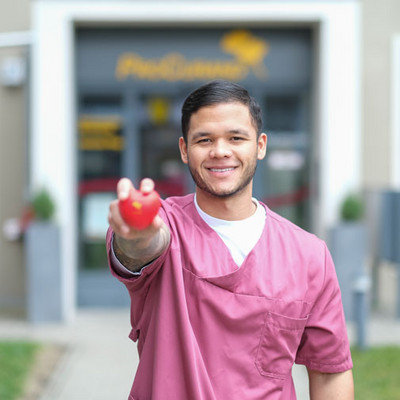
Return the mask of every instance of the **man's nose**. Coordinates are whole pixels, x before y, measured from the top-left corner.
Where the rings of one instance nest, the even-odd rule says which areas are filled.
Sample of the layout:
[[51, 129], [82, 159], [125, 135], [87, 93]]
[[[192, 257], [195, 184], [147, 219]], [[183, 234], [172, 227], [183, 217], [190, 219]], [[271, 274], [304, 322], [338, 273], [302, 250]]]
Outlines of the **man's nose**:
[[218, 140], [220, 141], [215, 141], [213, 146], [210, 152], [210, 157], [213, 158], [222, 158], [229, 157], [233, 154], [232, 153], [229, 145], [230, 144], [223, 140]]

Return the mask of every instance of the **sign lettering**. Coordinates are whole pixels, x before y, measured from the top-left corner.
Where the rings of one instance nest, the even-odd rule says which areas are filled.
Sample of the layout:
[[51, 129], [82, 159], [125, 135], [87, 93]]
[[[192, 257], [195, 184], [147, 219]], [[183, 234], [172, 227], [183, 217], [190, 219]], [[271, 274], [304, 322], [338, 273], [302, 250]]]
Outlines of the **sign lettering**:
[[147, 59], [142, 57], [138, 54], [133, 52], [122, 54], [118, 59], [115, 73], [117, 80], [125, 80], [130, 76], [138, 79], [152, 81], [160, 81], [162, 80], [171, 82], [201, 80], [224, 79], [240, 81], [246, 78], [252, 71], [256, 77], [263, 80], [267, 78], [267, 70], [263, 63], [265, 58], [269, 51], [269, 43], [256, 37], [251, 32], [244, 30], [234, 30], [223, 36], [220, 42], [220, 48], [226, 53], [231, 54], [234, 58], [227, 60], [210, 60], [199, 58], [191, 60], [187, 59], [184, 55], [176, 52], [167, 54], [163, 57], [158, 59]]
[[124, 139], [121, 135], [121, 123], [119, 118], [108, 117], [81, 116], [78, 126], [80, 135], [79, 142], [79, 146], [81, 150], [90, 151], [119, 151], [123, 150], [124, 144]]

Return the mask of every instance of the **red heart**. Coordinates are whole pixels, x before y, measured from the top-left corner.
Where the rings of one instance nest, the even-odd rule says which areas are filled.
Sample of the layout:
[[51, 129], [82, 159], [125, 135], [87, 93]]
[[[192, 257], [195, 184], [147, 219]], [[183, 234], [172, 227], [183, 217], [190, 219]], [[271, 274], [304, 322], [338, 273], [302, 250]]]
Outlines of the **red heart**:
[[127, 199], [119, 201], [119, 207], [120, 213], [125, 222], [132, 227], [139, 230], [144, 229], [150, 225], [154, 218], [156, 216], [161, 205], [160, 197], [158, 193], [154, 190], [150, 192], [146, 193], [133, 189], [132, 189]]

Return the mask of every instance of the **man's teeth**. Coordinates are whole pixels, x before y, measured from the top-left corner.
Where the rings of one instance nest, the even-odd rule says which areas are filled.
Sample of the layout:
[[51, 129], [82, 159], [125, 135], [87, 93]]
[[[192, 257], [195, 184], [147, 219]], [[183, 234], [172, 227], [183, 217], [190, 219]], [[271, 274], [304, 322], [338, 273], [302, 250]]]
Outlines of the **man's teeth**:
[[213, 172], [224, 172], [233, 170], [235, 168], [231, 167], [233, 168], [220, 168], [222, 169], [215, 168], [211, 168], [209, 169]]

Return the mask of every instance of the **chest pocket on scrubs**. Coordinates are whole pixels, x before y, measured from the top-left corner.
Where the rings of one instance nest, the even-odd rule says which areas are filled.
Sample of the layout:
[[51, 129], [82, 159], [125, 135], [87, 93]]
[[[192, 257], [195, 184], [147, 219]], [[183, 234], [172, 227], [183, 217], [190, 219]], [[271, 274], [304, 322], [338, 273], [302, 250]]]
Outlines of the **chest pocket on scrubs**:
[[308, 317], [299, 319], [276, 314], [269, 312], [267, 315], [257, 351], [256, 359], [255, 363], [258, 370], [261, 375], [279, 379], [286, 379], [291, 370], [296, 354]]

